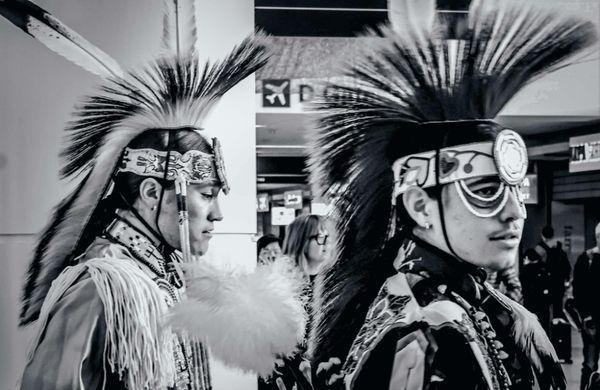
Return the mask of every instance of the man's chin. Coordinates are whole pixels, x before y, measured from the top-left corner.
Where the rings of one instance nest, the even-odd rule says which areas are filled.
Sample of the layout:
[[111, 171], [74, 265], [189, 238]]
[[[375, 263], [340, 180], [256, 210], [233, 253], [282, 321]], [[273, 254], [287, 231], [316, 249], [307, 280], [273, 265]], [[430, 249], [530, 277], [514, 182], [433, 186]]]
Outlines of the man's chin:
[[514, 265], [516, 259], [515, 256], [510, 255], [512, 256], [504, 256], [494, 259], [489, 263], [488, 268], [489, 268], [495, 271], [499, 271], [510, 267]]
[[204, 243], [205, 242], [196, 245], [192, 245], [191, 250], [192, 254], [195, 256], [202, 256], [207, 253], [208, 247], [208, 242]]

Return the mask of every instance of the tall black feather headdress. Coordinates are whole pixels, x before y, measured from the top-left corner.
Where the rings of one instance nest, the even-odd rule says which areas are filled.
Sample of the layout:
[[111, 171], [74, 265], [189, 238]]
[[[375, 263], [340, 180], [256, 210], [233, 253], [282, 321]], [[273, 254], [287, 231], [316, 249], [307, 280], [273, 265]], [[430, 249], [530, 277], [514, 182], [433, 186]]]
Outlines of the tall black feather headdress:
[[[442, 22], [435, 22], [435, 1], [407, 1], [403, 10], [395, 15], [397, 28], [385, 27], [369, 34], [373, 44], [346, 69], [347, 81], [328, 85], [321, 108], [324, 114], [315, 133], [311, 169], [315, 185], [324, 195], [335, 198], [336, 221], [339, 233], [336, 263], [326, 274], [320, 288], [321, 301], [312, 338], [312, 353], [316, 362], [338, 357], [343, 361], [371, 303], [384, 280], [392, 271], [392, 261], [397, 252], [390, 238], [395, 221], [392, 199], [394, 181], [391, 166], [399, 157], [440, 148], [446, 131], [469, 131], [456, 125], [457, 121], [492, 120], [514, 95], [528, 83], [571, 63], [596, 41], [596, 30], [592, 23], [537, 7], [525, 2], [473, 0], [469, 12], [468, 24], [457, 41], [445, 39], [441, 32], [449, 30]], [[411, 12], [411, 4], [421, 13], [415, 16]], [[439, 122], [455, 122], [441, 127]]]
[[67, 127], [66, 144], [61, 154], [64, 161], [61, 173], [63, 178], [80, 180], [74, 191], [57, 206], [49, 224], [44, 228], [37, 245], [29, 269], [22, 300], [21, 325], [28, 324], [36, 319], [53, 280], [60, 274], [73, 258], [100, 202], [108, 193], [111, 181], [124, 150], [131, 140], [145, 131], [188, 128], [201, 129], [206, 115], [226, 92], [265, 64], [268, 57], [261, 34], [246, 38], [222, 60], [214, 63], [201, 63], [196, 54], [196, 26], [194, 0], [166, 0], [162, 44], [163, 56], [142, 70], [123, 72], [114, 60], [71, 30], [47, 12], [27, 0], [7, 0], [0, 3], [0, 14], [53, 50], [87, 70], [106, 78], [98, 93], [88, 97], [75, 109], [75, 118]]

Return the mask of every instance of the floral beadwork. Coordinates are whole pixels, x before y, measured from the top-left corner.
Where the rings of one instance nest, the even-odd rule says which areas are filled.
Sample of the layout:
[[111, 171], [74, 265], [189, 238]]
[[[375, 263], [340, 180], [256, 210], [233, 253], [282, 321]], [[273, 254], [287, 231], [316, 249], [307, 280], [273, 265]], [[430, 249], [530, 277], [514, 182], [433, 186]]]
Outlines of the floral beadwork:
[[354, 371], [363, 357], [372, 347], [381, 334], [385, 334], [386, 330], [392, 325], [405, 317], [404, 309], [411, 298], [405, 295], [395, 295], [390, 293], [386, 284], [384, 284], [375, 302], [369, 310], [363, 326], [359, 332], [351, 348], [343, 370], [347, 373]]

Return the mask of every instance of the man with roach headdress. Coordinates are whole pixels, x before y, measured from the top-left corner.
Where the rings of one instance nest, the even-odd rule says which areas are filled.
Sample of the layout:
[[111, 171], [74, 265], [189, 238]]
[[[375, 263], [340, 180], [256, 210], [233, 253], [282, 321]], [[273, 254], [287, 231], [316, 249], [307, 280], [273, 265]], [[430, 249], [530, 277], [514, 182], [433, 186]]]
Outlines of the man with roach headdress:
[[[598, 39], [593, 24], [524, 2], [494, 1], [472, 1], [464, 30], [452, 40], [443, 35], [449, 29], [435, 17], [435, 1], [405, 1], [396, 28], [384, 27], [370, 37], [371, 47], [351, 64], [345, 74], [352, 81], [330, 84], [321, 108], [325, 111], [315, 135], [312, 168], [316, 183], [325, 196], [334, 191], [339, 239], [337, 263], [327, 272], [320, 287], [320, 309], [311, 344], [314, 370], [321, 387], [360, 389], [532, 389], [536, 380], [541, 389], [565, 389], [565, 379], [554, 350], [534, 315], [490, 286], [483, 268], [502, 269], [516, 261], [526, 212], [520, 187], [528, 166], [527, 150], [520, 134], [493, 121], [497, 114], [524, 85], [571, 62]], [[411, 15], [411, 9], [420, 9], [420, 15]]]
[[[221, 96], [264, 64], [268, 57], [261, 37], [248, 37], [220, 62], [201, 64], [195, 52], [196, 31], [193, 1], [167, 1], [163, 42], [166, 54], [139, 71], [122, 72], [116, 62], [32, 2], [17, 0], [0, 2], [0, 13], [53, 50], [93, 72], [107, 78], [97, 94], [87, 97], [75, 112], [75, 118], [67, 128], [68, 138], [64, 153], [63, 177], [81, 179], [73, 192], [57, 206], [36, 247], [24, 291], [21, 324], [37, 321], [38, 333], [27, 360], [21, 384], [23, 389], [211, 389], [211, 383], [205, 344], [228, 363], [259, 371], [268, 371], [278, 354], [285, 354], [295, 346], [304, 327], [302, 304], [283, 272], [263, 270], [254, 278], [248, 275], [239, 283], [204, 264], [199, 270], [190, 267], [207, 249], [215, 223], [223, 218], [218, 202], [219, 192], [229, 192], [219, 140], [204, 135], [203, 120]], [[238, 364], [231, 356], [245, 349], [250, 358]], [[269, 319], [268, 325], [253, 320], [252, 309]], [[258, 310], [247, 300], [255, 298], [268, 306]], [[189, 332], [177, 330], [190, 322], [186, 314], [194, 317]], [[176, 321], [164, 322], [171, 310]], [[218, 311], [223, 301], [232, 307]], [[236, 301], [245, 306], [235, 308]]]

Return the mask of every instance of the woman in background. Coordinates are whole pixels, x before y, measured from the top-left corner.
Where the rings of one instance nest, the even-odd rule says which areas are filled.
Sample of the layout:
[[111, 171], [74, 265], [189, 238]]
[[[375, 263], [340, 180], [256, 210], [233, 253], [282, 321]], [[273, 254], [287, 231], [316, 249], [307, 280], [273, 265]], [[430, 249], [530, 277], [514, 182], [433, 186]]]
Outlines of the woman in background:
[[287, 228], [286, 235], [283, 246], [283, 254], [294, 260], [296, 265], [300, 268], [309, 279], [313, 280], [315, 275], [319, 272], [326, 263], [329, 247], [329, 236], [324, 218], [311, 214], [298, 216]]
[[[303, 273], [307, 281], [305, 293], [305, 306], [308, 316], [307, 326], [305, 334], [305, 340], [311, 332], [312, 314], [313, 289], [315, 277], [328, 262], [330, 241], [327, 227], [327, 222], [323, 217], [311, 214], [298, 216], [287, 228], [282, 250], [284, 257], [294, 262]], [[279, 365], [273, 373], [272, 377], [266, 380], [259, 379], [259, 390], [270, 389], [284, 390], [299, 389], [313, 389], [307, 378], [311, 375], [310, 366], [305, 357], [307, 346], [305, 342], [297, 346], [298, 353], [292, 357], [281, 360]]]

